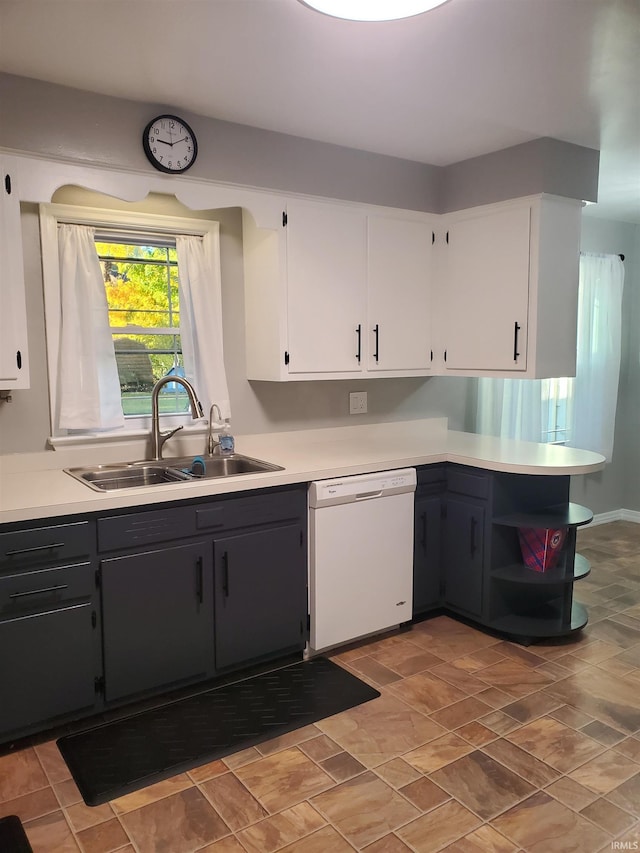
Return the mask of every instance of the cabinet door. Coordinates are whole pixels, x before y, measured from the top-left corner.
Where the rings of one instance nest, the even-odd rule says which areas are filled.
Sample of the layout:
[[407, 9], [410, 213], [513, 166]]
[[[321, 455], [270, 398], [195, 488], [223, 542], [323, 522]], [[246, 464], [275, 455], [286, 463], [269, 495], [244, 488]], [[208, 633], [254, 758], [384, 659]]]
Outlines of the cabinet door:
[[441, 513], [442, 497], [438, 494], [416, 498], [415, 507], [413, 598], [413, 613], [416, 614], [438, 605], [440, 597], [441, 559], [441, 534], [442, 524]]
[[0, 682], [2, 686], [2, 697], [0, 701], [0, 732], [8, 732], [44, 722], [55, 717], [84, 709], [85, 713], [90, 712], [96, 701], [94, 650], [95, 629], [92, 618], [93, 608], [89, 601], [45, 612], [0, 618]]
[[428, 370], [431, 366], [431, 274], [432, 228], [423, 222], [383, 217], [368, 217], [368, 323], [367, 334], [369, 338], [367, 368], [371, 371], [395, 371]]
[[215, 650], [216, 668], [221, 669], [288, 650], [300, 649], [304, 646], [307, 607], [306, 592], [306, 549], [302, 527], [297, 523], [215, 539], [214, 543], [215, 565]]
[[448, 246], [444, 247], [445, 273], [445, 328], [443, 340], [447, 369], [526, 371], [530, 243], [530, 207], [524, 206], [474, 216], [451, 223], [448, 232]]
[[105, 699], [109, 701], [210, 674], [212, 670], [213, 650], [211, 567], [210, 544], [196, 543], [101, 560], [105, 682]]
[[483, 504], [448, 496], [447, 503], [444, 543], [444, 574], [445, 584], [444, 603], [473, 615], [481, 616], [484, 561], [484, 531], [485, 509]]
[[366, 248], [366, 215], [335, 205], [295, 201], [287, 204], [287, 264], [289, 372], [293, 374], [307, 373], [360, 372], [364, 364]]
[[19, 200], [15, 176], [7, 160], [0, 158], [0, 360], [0, 390], [29, 388], [29, 375], [22, 242]]

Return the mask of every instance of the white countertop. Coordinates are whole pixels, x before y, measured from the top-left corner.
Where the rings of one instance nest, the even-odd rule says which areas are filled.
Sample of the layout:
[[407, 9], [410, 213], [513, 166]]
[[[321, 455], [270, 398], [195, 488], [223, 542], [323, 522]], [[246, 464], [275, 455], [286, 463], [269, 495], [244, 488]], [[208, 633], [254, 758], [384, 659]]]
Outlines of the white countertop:
[[[255, 489], [447, 461], [495, 471], [535, 475], [570, 475], [589, 473], [604, 468], [605, 458], [597, 453], [558, 446], [500, 439], [447, 430], [446, 418], [241, 436], [236, 436], [236, 452], [283, 466], [285, 470], [108, 492], [97, 492], [63, 472], [65, 467], [142, 459], [144, 454], [131, 455], [124, 444], [98, 450], [95, 446], [30, 454], [12, 454], [0, 457], [0, 523], [88, 513]], [[203, 452], [192, 444], [187, 450], [165, 447], [165, 455]]]

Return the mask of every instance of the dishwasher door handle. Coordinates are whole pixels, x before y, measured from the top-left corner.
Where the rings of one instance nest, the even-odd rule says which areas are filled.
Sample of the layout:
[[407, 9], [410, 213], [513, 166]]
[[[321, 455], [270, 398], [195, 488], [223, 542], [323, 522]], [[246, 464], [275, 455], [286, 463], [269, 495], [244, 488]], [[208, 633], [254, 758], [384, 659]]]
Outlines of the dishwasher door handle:
[[375, 490], [377, 491], [359, 493], [355, 495], [355, 501], [374, 499], [382, 496], [382, 490]]

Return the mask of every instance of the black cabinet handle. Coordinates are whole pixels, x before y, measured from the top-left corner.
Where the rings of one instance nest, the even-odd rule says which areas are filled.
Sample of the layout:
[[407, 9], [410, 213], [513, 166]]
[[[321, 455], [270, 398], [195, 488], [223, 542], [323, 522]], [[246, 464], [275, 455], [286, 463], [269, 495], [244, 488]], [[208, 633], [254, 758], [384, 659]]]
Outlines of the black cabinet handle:
[[477, 519], [474, 517], [472, 517], [470, 523], [470, 553], [471, 557], [474, 557], [477, 548], [476, 541], [476, 535]]
[[197, 557], [196, 570], [196, 575], [197, 579], [196, 584], [196, 589], [197, 599], [200, 605], [202, 604], [204, 599], [203, 590], [203, 560], [202, 556]]
[[356, 327], [357, 341], [357, 350], [356, 357], [359, 364], [361, 360], [361, 323]]
[[380, 325], [376, 324], [373, 330], [375, 337], [375, 349], [373, 355], [377, 364], [379, 360], [379, 326]]
[[426, 553], [427, 537], [427, 516], [426, 511], [421, 514], [421, 544], [422, 548]]
[[514, 324], [514, 348], [513, 353], [514, 361], [518, 361], [517, 360], [520, 354], [518, 350], [518, 333], [522, 327], [516, 321]]
[[49, 544], [22, 549], [11, 550], [6, 552], [6, 557], [32, 553], [64, 547], [64, 543], [55, 542]]
[[9, 595], [9, 599], [15, 599], [23, 597], [47, 593], [63, 590], [68, 588], [68, 585], [56, 585], [54, 586], [30, 591], [14, 593]]
[[222, 560], [223, 560], [223, 580], [222, 584], [224, 597], [229, 597], [229, 561], [228, 552], [224, 552]]

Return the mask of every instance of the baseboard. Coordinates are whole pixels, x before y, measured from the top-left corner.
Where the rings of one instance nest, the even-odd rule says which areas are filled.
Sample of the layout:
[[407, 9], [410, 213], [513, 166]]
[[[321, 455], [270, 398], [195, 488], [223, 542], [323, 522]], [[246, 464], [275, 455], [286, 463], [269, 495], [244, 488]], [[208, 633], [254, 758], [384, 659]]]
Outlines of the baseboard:
[[640, 523], [640, 511], [629, 510], [620, 508], [620, 509], [594, 515], [593, 519], [587, 527], [596, 526], [607, 523], [618, 521], [627, 521], [636, 523]]

